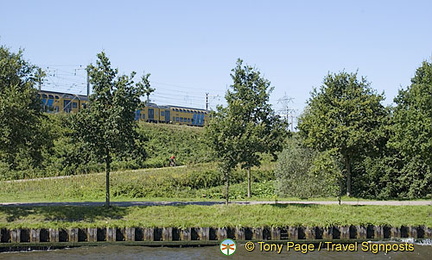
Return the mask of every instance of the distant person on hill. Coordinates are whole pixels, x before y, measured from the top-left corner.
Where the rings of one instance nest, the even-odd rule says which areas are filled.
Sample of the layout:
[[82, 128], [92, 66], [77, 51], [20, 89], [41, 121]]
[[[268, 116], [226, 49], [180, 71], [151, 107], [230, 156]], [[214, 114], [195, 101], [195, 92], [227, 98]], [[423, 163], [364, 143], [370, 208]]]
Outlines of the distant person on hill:
[[175, 157], [176, 156], [171, 156], [169, 159], [169, 166], [173, 167], [176, 166]]

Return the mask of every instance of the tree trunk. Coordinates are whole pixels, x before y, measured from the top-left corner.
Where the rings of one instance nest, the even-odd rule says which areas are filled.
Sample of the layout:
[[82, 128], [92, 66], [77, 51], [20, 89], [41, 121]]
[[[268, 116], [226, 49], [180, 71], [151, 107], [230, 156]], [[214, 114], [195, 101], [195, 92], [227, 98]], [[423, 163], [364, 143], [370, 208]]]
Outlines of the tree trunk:
[[351, 166], [350, 159], [347, 154], [345, 157], [345, 166], [347, 177], [347, 196], [350, 197], [351, 195]]
[[248, 182], [247, 193], [247, 197], [250, 198], [251, 196], [251, 169], [249, 168], [247, 168], [247, 178]]
[[342, 194], [343, 190], [344, 183], [343, 182], [341, 177], [338, 181], [338, 193], [337, 198], [338, 200], [338, 204], [341, 205]]
[[108, 154], [107, 153], [105, 161], [106, 165], [106, 198], [105, 207], [110, 207], [110, 183], [109, 179], [110, 171], [110, 167], [111, 159], [109, 155], [109, 152], [107, 152]]
[[229, 201], [229, 171], [225, 170], [224, 172], [225, 178], [225, 183], [226, 187], [224, 188], [226, 188], [225, 192], [226, 200], [225, 204], [228, 205]]

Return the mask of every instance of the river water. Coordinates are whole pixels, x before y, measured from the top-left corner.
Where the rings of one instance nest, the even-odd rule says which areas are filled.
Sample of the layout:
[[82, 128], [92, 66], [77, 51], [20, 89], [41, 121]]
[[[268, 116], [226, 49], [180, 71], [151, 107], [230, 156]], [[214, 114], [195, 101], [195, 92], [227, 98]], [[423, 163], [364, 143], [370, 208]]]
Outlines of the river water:
[[239, 245], [235, 253], [230, 256], [226, 256], [221, 253], [219, 246], [191, 247], [157, 247], [108, 245], [92, 247], [83, 247], [45, 251], [8, 252], [4, 253], [0, 253], [0, 259], [42, 259], [46, 260], [55, 259], [102, 259], [173, 259], [407, 259], [411, 260], [420, 259], [432, 259], [432, 246], [429, 240], [427, 244], [414, 244], [414, 252], [390, 252], [388, 253], [380, 252], [376, 254], [359, 250], [355, 252], [334, 252], [325, 250], [309, 252], [305, 254], [299, 252], [282, 250], [280, 253], [260, 251], [258, 246], [254, 251], [250, 252], [246, 251], [243, 245]]

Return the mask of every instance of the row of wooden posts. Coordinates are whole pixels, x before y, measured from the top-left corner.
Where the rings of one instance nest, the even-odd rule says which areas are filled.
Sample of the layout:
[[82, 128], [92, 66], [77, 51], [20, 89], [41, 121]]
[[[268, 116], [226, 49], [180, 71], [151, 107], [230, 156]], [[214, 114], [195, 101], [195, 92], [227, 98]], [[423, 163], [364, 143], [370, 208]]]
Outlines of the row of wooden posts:
[[0, 243], [22, 243], [27, 242], [31, 243], [52, 242], [91, 242], [106, 241], [110, 242], [119, 241], [204, 241], [221, 240], [229, 238], [241, 241], [246, 240], [316, 240], [322, 239], [327, 240], [340, 239], [344, 240], [357, 239], [371, 239], [376, 240], [398, 238], [432, 238], [432, 228], [423, 226], [404, 226], [400, 227], [378, 226], [368, 225], [370, 226], [335, 226], [326, 228], [320, 227], [285, 227], [279, 228], [273, 227], [251, 228], [242, 227], [238, 228], [211, 228], [207, 227], [197, 228], [141, 228], [137, 227], [123, 228], [114, 228], [110, 227], [102, 228], [80, 228], [58, 229], [0, 229]]

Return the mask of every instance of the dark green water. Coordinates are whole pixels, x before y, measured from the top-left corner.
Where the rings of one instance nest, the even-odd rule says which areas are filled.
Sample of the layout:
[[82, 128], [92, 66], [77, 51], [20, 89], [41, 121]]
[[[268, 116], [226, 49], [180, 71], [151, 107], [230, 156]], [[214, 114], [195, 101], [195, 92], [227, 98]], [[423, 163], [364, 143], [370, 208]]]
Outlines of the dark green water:
[[331, 252], [324, 250], [319, 252], [315, 251], [304, 254], [300, 252], [288, 252], [284, 250], [279, 254], [276, 252], [260, 252], [259, 248], [251, 252], [247, 252], [242, 245], [238, 245], [238, 248], [234, 254], [230, 256], [226, 256], [221, 253], [218, 246], [196, 247], [189, 247], [183, 248], [131, 246], [120, 246], [112, 245], [108, 246], [84, 247], [47, 251], [12, 252], [0, 253], [0, 259], [42, 259], [46, 260], [55, 259], [60, 259], [64, 260], [69, 259], [407, 259], [411, 260], [420, 259], [432, 259], [432, 245], [430, 243], [426, 245], [414, 244], [414, 252], [391, 252], [386, 254], [382, 252], [375, 254], [368, 252], [364, 252], [360, 250], [356, 252]]

